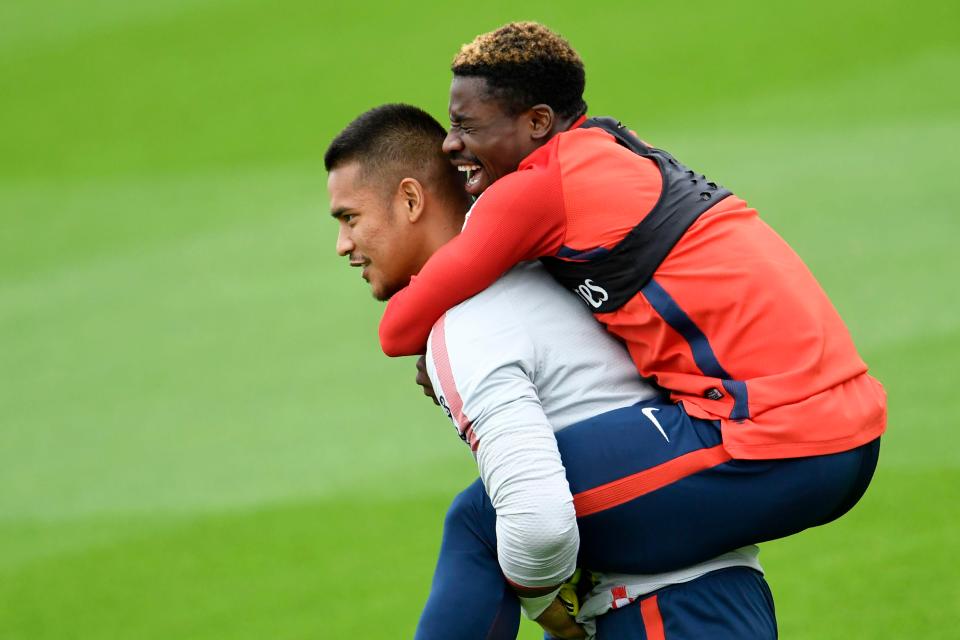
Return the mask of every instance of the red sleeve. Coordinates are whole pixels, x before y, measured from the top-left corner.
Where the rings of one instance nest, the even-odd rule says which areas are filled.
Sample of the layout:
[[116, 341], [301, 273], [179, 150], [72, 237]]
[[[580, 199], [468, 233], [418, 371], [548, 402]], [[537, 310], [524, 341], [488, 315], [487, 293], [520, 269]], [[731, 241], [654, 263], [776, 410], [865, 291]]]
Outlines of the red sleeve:
[[447, 310], [483, 290], [519, 262], [556, 253], [562, 244], [565, 231], [565, 215], [558, 173], [542, 169], [530, 169], [509, 174], [487, 189], [474, 205], [464, 231], [436, 252], [407, 286], [390, 299], [379, 327], [381, 346], [385, 354], [392, 357], [423, 353], [431, 328]]

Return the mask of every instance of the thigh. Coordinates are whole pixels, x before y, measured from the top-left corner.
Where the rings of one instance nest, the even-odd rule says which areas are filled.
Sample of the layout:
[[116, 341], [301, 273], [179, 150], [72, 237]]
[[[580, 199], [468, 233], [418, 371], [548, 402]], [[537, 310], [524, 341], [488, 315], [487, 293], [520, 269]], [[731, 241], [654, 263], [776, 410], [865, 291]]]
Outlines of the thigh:
[[597, 640], [699, 640], [708, 638], [712, 640], [772, 640], [778, 637], [773, 600], [768, 585], [760, 574], [750, 568], [736, 567], [710, 573], [695, 580], [665, 588], [639, 599], [626, 607], [608, 612], [597, 619]]
[[[671, 472], [660, 475], [659, 479], [669, 481], [671, 475], [709, 467], [731, 459], [723, 450], [721, 432], [718, 422], [691, 419], [680, 405], [661, 400], [652, 400], [601, 414], [558, 431], [556, 437], [572, 493], [580, 496], [578, 514], [611, 506], [619, 500], [629, 497], [628, 493], [605, 496], [597, 489], [629, 478], [638, 472], [661, 467]], [[584, 497], [592, 491], [597, 497], [587, 506]], [[643, 488], [649, 489], [653, 486], [648, 482]]]
[[690, 418], [679, 405], [661, 402], [647, 402], [598, 416], [560, 431], [557, 439], [576, 507], [581, 540], [581, 565], [595, 570], [634, 573], [658, 573], [689, 566], [743, 546], [783, 537], [827, 521], [847, 507], [851, 494], [862, 493], [865, 471], [871, 471], [876, 461], [875, 442], [850, 452], [805, 458], [753, 461], [731, 460], [723, 447], [718, 423]]
[[497, 560], [495, 531], [496, 514], [481, 484], [479, 479], [455, 498], [445, 518], [442, 542], [429, 597], [420, 618], [415, 636], [415, 640], [514, 640], [519, 626], [520, 610], [518, 599], [503, 577]]

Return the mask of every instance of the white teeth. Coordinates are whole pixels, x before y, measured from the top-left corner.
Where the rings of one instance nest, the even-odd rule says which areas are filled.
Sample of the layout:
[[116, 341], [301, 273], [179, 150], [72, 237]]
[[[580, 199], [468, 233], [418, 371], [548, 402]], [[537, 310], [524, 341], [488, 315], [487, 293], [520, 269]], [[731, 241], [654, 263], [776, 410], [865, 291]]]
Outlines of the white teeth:
[[457, 168], [460, 172], [465, 172], [466, 174], [467, 181], [470, 182], [474, 176], [476, 172], [482, 168], [478, 165], [458, 165]]

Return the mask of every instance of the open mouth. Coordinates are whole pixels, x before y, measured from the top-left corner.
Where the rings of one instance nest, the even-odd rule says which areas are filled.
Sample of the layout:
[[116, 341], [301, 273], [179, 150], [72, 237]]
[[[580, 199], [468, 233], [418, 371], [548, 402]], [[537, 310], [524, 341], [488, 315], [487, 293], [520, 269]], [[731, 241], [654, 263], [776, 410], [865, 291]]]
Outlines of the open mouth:
[[466, 164], [464, 165], [458, 165], [457, 168], [460, 172], [466, 173], [466, 180], [465, 187], [468, 192], [475, 195], [481, 183], [481, 179], [483, 174], [483, 169], [480, 165], [474, 164]]

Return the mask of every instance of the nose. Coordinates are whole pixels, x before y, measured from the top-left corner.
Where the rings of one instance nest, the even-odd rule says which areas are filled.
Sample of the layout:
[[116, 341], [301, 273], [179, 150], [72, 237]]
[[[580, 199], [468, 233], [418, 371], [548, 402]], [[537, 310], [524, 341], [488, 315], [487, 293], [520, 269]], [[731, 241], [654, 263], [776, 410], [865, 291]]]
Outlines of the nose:
[[442, 145], [442, 151], [447, 154], [462, 151], [464, 146], [459, 134], [455, 130], [451, 129], [447, 134]]
[[342, 224], [339, 229], [336, 244], [336, 251], [339, 256], [347, 256], [356, 248], [349, 233], [349, 228]]

